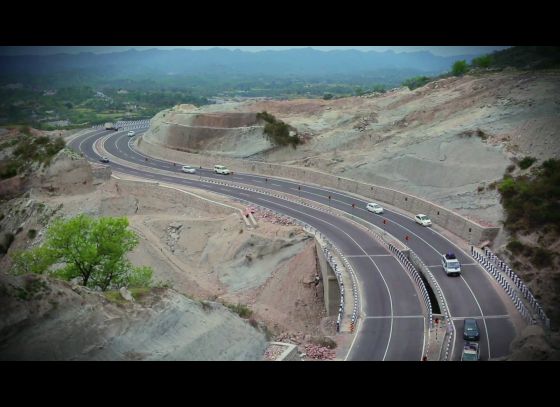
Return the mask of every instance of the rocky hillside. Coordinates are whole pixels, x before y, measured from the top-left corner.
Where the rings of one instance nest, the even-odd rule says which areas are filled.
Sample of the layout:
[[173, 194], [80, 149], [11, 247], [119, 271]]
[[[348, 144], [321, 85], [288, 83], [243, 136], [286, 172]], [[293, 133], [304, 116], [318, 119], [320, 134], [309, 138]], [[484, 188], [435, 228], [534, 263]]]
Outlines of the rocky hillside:
[[171, 289], [156, 289], [136, 294], [137, 300], [128, 301], [119, 295], [115, 296], [93, 292], [81, 287], [35, 275], [15, 277], [0, 273], [0, 307], [2, 314], [0, 321], [0, 360], [261, 360], [266, 346], [265, 335], [220, 304], [208, 302], [203, 304], [189, 299]]
[[[298, 129], [299, 135], [308, 142], [296, 149], [289, 148], [271, 149], [262, 134], [232, 135], [221, 150], [229, 155], [244, 156], [252, 155], [268, 161], [311, 167], [352, 178], [392, 187], [422, 196], [477, 219], [496, 224], [503, 217], [497, 193], [484, 187], [501, 178], [513, 159], [529, 155], [540, 161], [560, 155], [558, 131], [560, 123], [560, 74], [556, 71], [525, 71], [506, 70], [441, 79], [413, 91], [403, 88], [386, 93], [331, 100], [305, 99], [285, 101], [256, 101], [211, 105], [198, 109], [198, 114], [242, 113], [267, 111]], [[180, 115], [165, 117], [166, 127], [162, 127], [163, 118], [158, 116], [152, 120], [152, 130], [160, 131], [159, 140], [165, 140], [164, 134], [187, 123]], [[211, 151], [220, 150], [220, 143], [215, 143]]]

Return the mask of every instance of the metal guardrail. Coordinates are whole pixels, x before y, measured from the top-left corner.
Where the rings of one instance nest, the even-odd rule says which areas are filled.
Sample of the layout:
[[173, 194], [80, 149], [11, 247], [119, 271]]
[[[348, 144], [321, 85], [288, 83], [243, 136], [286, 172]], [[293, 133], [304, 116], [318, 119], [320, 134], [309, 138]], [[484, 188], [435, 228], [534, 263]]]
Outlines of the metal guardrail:
[[487, 257], [472, 246], [471, 247], [471, 255], [482, 267], [486, 272], [496, 280], [512, 300], [516, 308], [527, 322], [534, 325], [537, 321], [532, 317], [531, 313], [517, 294], [514, 288], [509, 283], [504, 276], [500, 273], [498, 269]]
[[538, 319], [549, 329], [550, 327], [550, 319], [546, 315], [543, 309], [530, 290], [516, 273], [503, 261], [488, 248], [484, 248], [484, 254], [488, 260], [489, 260], [500, 270], [508, 276], [519, 290], [525, 299], [527, 299]]

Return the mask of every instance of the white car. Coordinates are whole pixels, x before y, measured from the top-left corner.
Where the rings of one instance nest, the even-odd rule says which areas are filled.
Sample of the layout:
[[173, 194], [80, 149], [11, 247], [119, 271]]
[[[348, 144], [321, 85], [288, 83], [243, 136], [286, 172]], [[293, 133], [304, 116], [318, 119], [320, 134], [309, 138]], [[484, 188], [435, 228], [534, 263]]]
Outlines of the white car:
[[196, 169], [193, 167], [187, 165], [183, 165], [185, 166], [182, 166], [182, 171], [186, 173], [190, 173], [192, 174], [196, 173]]
[[100, 157], [100, 161], [104, 163], [109, 163], [109, 161], [108, 157], [104, 156], [101, 159]]
[[384, 210], [381, 206], [376, 203], [375, 203], [372, 202], [367, 204], [366, 209], [371, 212], [378, 214], [380, 214], [384, 212]]
[[458, 277], [461, 273], [461, 266], [459, 261], [454, 253], [447, 253], [442, 255], [442, 264], [443, 268], [447, 275], [452, 276], [454, 275]]
[[429, 226], [433, 224], [432, 223], [428, 216], [427, 216], [423, 214], [419, 214], [415, 216], [415, 221], [421, 225], [425, 226]]
[[230, 170], [224, 166], [220, 165], [215, 165], [214, 168], [214, 172], [218, 174], [222, 174], [225, 175], [230, 174]]
[[128, 132], [128, 137], [133, 137], [135, 134], [135, 132], [131, 130], [131, 131]]

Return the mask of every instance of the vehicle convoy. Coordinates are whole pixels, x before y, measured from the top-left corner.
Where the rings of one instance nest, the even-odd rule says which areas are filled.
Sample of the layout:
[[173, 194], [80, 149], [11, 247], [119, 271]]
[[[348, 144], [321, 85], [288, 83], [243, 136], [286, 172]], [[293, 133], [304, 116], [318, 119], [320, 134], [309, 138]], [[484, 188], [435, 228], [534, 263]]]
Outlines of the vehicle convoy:
[[231, 173], [229, 169], [222, 165], [215, 165], [214, 168], [214, 172], [218, 174], [221, 174], [226, 175]]
[[448, 276], [459, 276], [461, 273], [461, 267], [460, 263], [456, 257], [455, 253], [447, 253], [441, 256], [442, 265], [444, 270]]
[[463, 350], [461, 358], [462, 361], [476, 361], [480, 360], [480, 355], [479, 344], [475, 342], [470, 342], [468, 341], [464, 343], [464, 345]]
[[419, 214], [415, 216], [415, 221], [421, 225], [426, 226], [431, 226], [432, 224], [432, 223], [428, 216], [427, 216], [423, 214]]
[[367, 204], [366, 209], [371, 212], [378, 214], [380, 214], [384, 211], [382, 207], [376, 203], [371, 202]]

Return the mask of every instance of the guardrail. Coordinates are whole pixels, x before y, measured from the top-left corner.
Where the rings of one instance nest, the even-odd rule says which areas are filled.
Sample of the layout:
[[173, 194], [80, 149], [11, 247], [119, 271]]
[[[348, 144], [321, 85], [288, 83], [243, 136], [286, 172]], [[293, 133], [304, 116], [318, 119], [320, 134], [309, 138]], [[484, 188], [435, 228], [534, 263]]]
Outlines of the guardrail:
[[549, 329], [550, 327], [550, 319], [546, 315], [543, 309], [530, 290], [516, 273], [503, 261], [488, 248], [484, 248], [484, 255], [499, 269], [509, 277], [524, 297], [529, 303], [540, 321]]
[[531, 324], [536, 324], [536, 321], [531, 314], [531, 313], [517, 294], [515, 289], [511, 286], [504, 276], [500, 273], [497, 267], [483, 254], [473, 246], [471, 246], [471, 256], [481, 265], [484, 270], [496, 280], [512, 300], [516, 308], [527, 322]]

